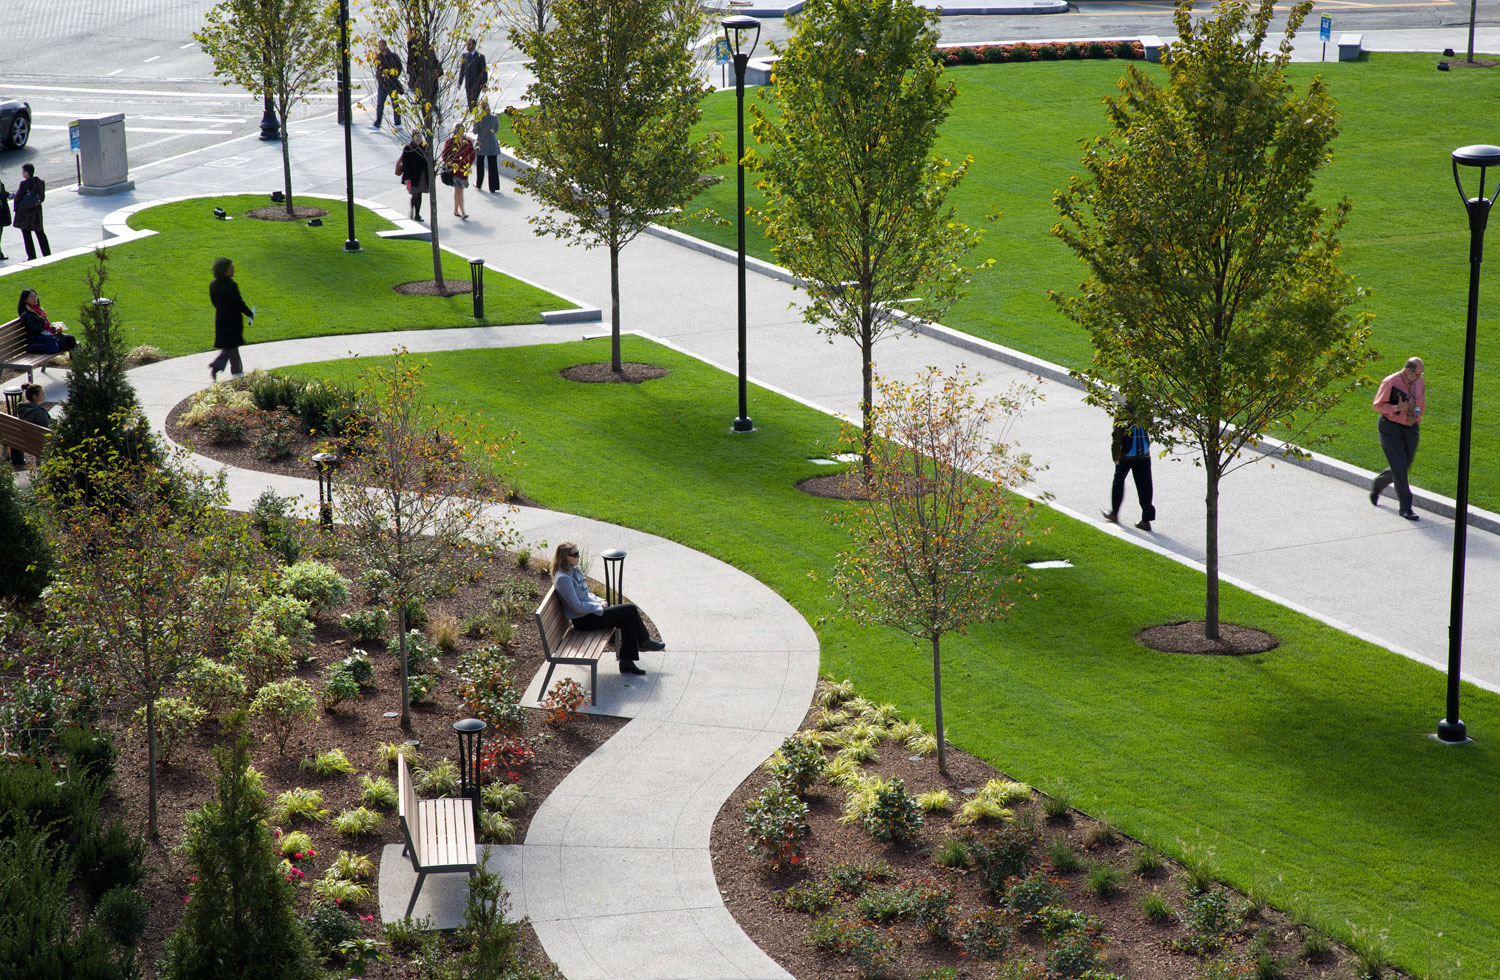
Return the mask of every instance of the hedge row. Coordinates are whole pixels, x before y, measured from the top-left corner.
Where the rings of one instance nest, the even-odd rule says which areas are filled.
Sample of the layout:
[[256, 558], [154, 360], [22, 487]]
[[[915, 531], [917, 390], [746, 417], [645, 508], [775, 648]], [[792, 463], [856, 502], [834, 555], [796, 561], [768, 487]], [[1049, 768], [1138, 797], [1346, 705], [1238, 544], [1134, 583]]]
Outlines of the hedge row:
[[1128, 59], [1144, 59], [1144, 48], [1139, 41], [1117, 40], [1118, 41], [1057, 42], [1034, 44], [1019, 42], [1013, 44], [947, 47], [938, 50], [935, 56], [947, 65], [991, 64], [1016, 62], [1119, 58]]

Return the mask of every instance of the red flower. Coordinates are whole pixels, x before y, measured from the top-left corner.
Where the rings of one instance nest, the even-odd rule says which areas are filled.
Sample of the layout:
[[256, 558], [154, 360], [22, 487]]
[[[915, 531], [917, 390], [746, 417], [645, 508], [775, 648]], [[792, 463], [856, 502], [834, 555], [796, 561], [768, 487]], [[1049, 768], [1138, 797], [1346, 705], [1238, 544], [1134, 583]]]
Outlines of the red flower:
[[293, 856], [295, 860], [299, 860], [303, 859], [304, 855], [302, 852], [296, 852]]
[[307, 857], [316, 857], [316, 851], [311, 849], [307, 851]]
[[197, 876], [191, 876], [189, 880], [195, 883], [199, 880]]
[[182, 899], [184, 903], [188, 903], [189, 901], [189, 897], [184, 895]]

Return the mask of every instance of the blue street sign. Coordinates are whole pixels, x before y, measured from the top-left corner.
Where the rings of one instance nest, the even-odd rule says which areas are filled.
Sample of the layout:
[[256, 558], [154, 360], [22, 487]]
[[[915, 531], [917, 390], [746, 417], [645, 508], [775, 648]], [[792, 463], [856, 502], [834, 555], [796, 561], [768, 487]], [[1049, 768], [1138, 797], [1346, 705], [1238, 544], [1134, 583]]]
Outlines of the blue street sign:
[[726, 64], [731, 60], [732, 54], [729, 43], [726, 39], [721, 38], [717, 40], [715, 50], [716, 63], [721, 65]]
[[1332, 18], [1328, 15], [1322, 15], [1320, 21], [1320, 38], [1324, 43], [1331, 39], [1331, 32]]
[[69, 138], [71, 151], [77, 155], [80, 151], [80, 142], [79, 125], [77, 121], [73, 121], [69, 123]]

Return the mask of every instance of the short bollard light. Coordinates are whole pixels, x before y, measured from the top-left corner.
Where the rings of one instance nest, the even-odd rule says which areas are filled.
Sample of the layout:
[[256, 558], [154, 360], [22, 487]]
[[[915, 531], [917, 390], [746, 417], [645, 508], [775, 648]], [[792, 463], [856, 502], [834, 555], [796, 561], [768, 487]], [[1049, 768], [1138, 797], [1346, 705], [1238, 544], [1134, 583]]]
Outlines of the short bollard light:
[[18, 408], [23, 398], [23, 387], [18, 384], [5, 387], [3, 390], [6, 414], [15, 415]]
[[455, 722], [452, 726], [458, 737], [459, 753], [460, 786], [461, 794], [472, 801], [476, 825], [480, 817], [480, 754], [482, 747], [482, 734], [488, 725], [481, 719], [466, 718]]
[[473, 304], [473, 318], [478, 319], [484, 318], [484, 281], [483, 270], [485, 262], [483, 258], [474, 258], [469, 261], [471, 276], [471, 292]]
[[311, 461], [316, 471], [318, 483], [320, 523], [325, 527], [331, 527], [333, 523], [333, 499], [332, 486], [333, 474], [342, 461], [338, 454], [324, 451], [313, 455]]
[[602, 551], [601, 556], [604, 562], [605, 586], [605, 601], [607, 605], [615, 605], [623, 600], [623, 564], [627, 554], [624, 550], [615, 548]]

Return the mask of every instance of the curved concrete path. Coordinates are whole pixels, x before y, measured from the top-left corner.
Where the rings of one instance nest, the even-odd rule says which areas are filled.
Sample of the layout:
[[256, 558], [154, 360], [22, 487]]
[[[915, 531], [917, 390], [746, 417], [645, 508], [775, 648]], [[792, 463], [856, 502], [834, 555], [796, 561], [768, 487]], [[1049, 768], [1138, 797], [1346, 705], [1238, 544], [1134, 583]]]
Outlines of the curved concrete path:
[[[600, 669], [598, 711], [632, 720], [565, 778], [536, 812], [523, 845], [493, 848], [492, 863], [503, 873], [517, 914], [528, 914], [546, 951], [569, 980], [738, 977], [789, 980], [788, 975], [743, 933], [720, 898], [709, 851], [712, 822], [725, 799], [802, 722], [817, 680], [818, 638], [800, 614], [767, 587], [727, 564], [663, 538], [555, 511], [520, 507], [509, 516], [532, 547], [571, 538], [594, 550], [618, 546], [628, 551], [629, 596], [650, 613], [669, 649], [643, 655], [644, 678]], [[577, 326], [521, 326], [387, 333], [271, 343], [242, 348], [247, 370], [390, 352], [401, 345], [415, 353], [577, 340]], [[141, 367], [130, 373], [154, 428], [162, 433], [169, 409], [208, 383], [207, 353]], [[226, 468], [231, 504], [245, 509], [266, 489], [316, 502], [314, 480]], [[456, 925], [466, 893], [466, 878], [452, 875], [429, 878], [414, 914], [432, 916], [436, 925]], [[403, 913], [414, 878], [395, 844], [386, 848], [379, 883], [382, 914], [391, 919]], [[214, 460], [193, 456], [205, 470], [225, 469]]]

